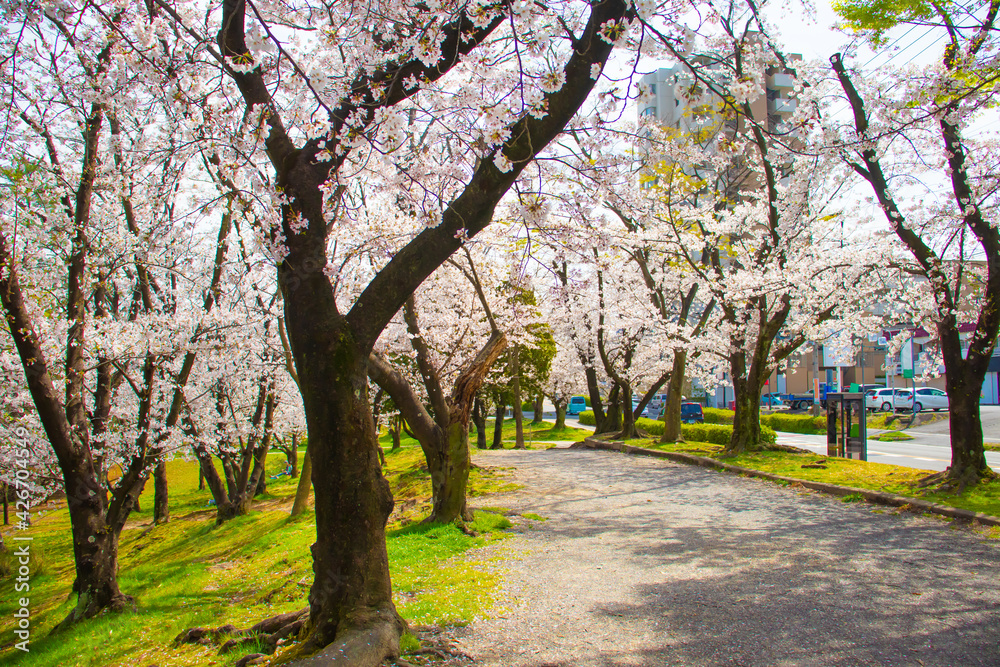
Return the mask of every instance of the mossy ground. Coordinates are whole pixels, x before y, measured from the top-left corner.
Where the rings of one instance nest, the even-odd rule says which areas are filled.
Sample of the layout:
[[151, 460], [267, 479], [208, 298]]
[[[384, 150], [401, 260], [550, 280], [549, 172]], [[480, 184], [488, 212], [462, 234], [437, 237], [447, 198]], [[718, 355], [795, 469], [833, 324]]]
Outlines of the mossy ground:
[[[725, 458], [725, 462], [733, 465], [792, 478], [886, 492], [920, 499], [1000, 517], [1000, 480], [985, 482], [969, 488], [960, 494], [938, 492], [926, 493], [916, 486], [917, 482], [933, 472], [901, 466], [810, 454], [799, 454], [777, 451], [769, 451], [744, 454]], [[631, 445], [660, 450], [684, 452], [717, 459], [721, 458], [722, 446], [695, 442], [662, 444], [655, 440], [632, 441]], [[823, 467], [802, 467], [806, 465]]]
[[[208, 492], [197, 490], [198, 471], [194, 462], [178, 459], [168, 462], [172, 520], [166, 525], [151, 526], [152, 483], [141, 498], [141, 506], [122, 535], [120, 551], [120, 584], [122, 591], [137, 598], [137, 611], [93, 618], [51, 638], [46, 635], [76, 604], [70, 593], [74, 574], [68, 516], [64, 503], [54, 503], [34, 514], [30, 534], [33, 559], [30, 596], [31, 640], [29, 654], [13, 649], [12, 615], [18, 595], [9, 574], [0, 578], [0, 665], [51, 666], [104, 665], [229, 665], [253, 649], [249, 648], [219, 656], [216, 647], [190, 645], [172, 646], [173, 637], [188, 627], [230, 624], [245, 628], [269, 616], [305, 607], [313, 570], [309, 549], [316, 536], [312, 509], [293, 520], [288, 515], [297, 481], [284, 476], [269, 481], [269, 495], [259, 500], [250, 514], [216, 527]], [[397, 499], [387, 536], [395, 602], [400, 613], [413, 624], [466, 624], [489, 608], [499, 581], [491, 568], [462, 557], [468, 550], [497, 539], [510, 524], [503, 516], [476, 511], [472, 537], [452, 525], [427, 525], [412, 522], [428, 514], [430, 489], [422, 455], [413, 441], [404, 441], [402, 449], [390, 453], [386, 447], [386, 472]], [[472, 496], [514, 488], [499, 470], [477, 467], [470, 478]], [[267, 473], [273, 476], [286, 468], [283, 455], [271, 453]]]

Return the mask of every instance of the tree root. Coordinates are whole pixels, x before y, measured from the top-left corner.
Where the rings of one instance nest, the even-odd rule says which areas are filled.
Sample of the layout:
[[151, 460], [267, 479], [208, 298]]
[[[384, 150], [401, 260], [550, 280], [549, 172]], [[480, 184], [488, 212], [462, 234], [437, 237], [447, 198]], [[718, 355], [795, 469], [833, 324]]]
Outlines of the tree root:
[[134, 612], [137, 611], [135, 598], [131, 596], [120, 593], [105, 605], [100, 606], [93, 602], [88, 603], [82, 611], [79, 605], [63, 620], [51, 630], [50, 635], [54, 635], [70, 627], [80, 621], [91, 618], [100, 614], [121, 612], [130, 610]]
[[[304, 609], [268, 618], [247, 629], [241, 630], [232, 625], [225, 625], [214, 629], [198, 627], [188, 629], [180, 633], [174, 640], [175, 645], [185, 644], [216, 645], [222, 642], [219, 653], [223, 654], [249, 644], [259, 642], [268, 654], [273, 654], [278, 646], [290, 637], [298, 633], [309, 618], [309, 609]], [[256, 663], [242, 661], [252, 656], [247, 656], [240, 661], [245, 665]], [[251, 654], [256, 657], [264, 654]]]
[[967, 488], [976, 485], [980, 482], [995, 479], [999, 476], [990, 469], [979, 470], [969, 465], [956, 473], [950, 465], [946, 470], [929, 475], [919, 480], [915, 484], [916, 488], [922, 489], [924, 495], [937, 492], [960, 494]]

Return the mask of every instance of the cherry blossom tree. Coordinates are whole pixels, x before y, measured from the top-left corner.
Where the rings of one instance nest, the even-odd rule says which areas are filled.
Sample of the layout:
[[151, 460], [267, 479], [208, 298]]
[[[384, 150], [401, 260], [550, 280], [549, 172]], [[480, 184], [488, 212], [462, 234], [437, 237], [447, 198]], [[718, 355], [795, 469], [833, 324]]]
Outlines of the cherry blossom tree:
[[[357, 664], [374, 664], [395, 653], [402, 624], [392, 602], [383, 533], [393, 500], [380, 470], [367, 386], [369, 356], [380, 334], [421, 282], [489, 223], [498, 202], [536, 156], [568, 124], [596, 82], [616, 40], [627, 38], [630, 9], [624, 2], [564, 3], [549, 7], [508, 4], [345, 3], [329, 11], [228, 0], [215, 6], [155, 4], [172, 19], [172, 42], [181, 37], [186, 50], [216, 61], [227, 80], [226, 89], [242, 97], [242, 107], [214, 113], [218, 138], [228, 133], [224, 164], [239, 164], [244, 155], [266, 158], [271, 170], [268, 181], [280, 219], [264, 234], [277, 265], [287, 330], [306, 416], [316, 504], [317, 541], [313, 548], [315, 580], [310, 596], [308, 638], [286, 657], [309, 654], [331, 644]], [[338, 303], [339, 274], [327, 258], [331, 243], [364, 231], [353, 228], [349, 208], [375, 190], [392, 191], [430, 225], [371, 274], [355, 300]], [[420, 145], [453, 152], [456, 158], [438, 189], [423, 188], [422, 161], [405, 150], [409, 115], [426, 134]], [[217, 49], [202, 36], [218, 29]]]
[[[915, 319], [936, 330], [945, 369], [949, 402], [952, 461], [947, 471], [926, 478], [925, 483], [958, 489], [996, 476], [986, 463], [978, 400], [1000, 328], [1000, 234], [997, 230], [998, 182], [996, 166], [1000, 154], [994, 141], [975, 131], [972, 124], [984, 110], [995, 108], [997, 101], [997, 16], [1000, 4], [995, 0], [970, 4], [918, 2], [904, 4], [843, 2], [837, 7], [850, 26], [879, 45], [887, 29], [904, 24], [936, 24], [948, 38], [940, 62], [930, 67], [910, 67], [875, 78], [851, 71], [840, 53], [830, 59], [852, 117], [849, 123], [827, 120], [841, 159], [869, 185], [891, 229], [914, 259], [904, 269], [924, 284], [928, 298]], [[965, 347], [960, 331], [963, 323], [974, 325]]]

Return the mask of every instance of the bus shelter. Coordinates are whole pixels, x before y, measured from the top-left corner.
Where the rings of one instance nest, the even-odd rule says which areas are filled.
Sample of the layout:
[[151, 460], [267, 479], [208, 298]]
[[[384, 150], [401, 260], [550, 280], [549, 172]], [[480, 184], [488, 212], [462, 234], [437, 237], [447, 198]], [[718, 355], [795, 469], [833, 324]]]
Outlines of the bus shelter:
[[867, 461], [867, 444], [866, 413], [863, 393], [857, 392], [827, 393], [827, 455]]

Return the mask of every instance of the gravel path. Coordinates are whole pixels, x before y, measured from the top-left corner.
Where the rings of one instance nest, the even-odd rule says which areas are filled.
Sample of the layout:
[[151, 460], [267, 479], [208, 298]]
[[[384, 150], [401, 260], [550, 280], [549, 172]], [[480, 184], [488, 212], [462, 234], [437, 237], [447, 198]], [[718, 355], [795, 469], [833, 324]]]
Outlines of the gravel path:
[[544, 522], [524, 521], [520, 535], [493, 548], [509, 553], [508, 592], [513, 598], [506, 612], [458, 631], [458, 644], [481, 665], [516, 667], [759, 665], [1000, 665], [1000, 543], [931, 518], [890, 512], [796, 489], [662, 461], [613, 453], [555, 449], [545, 451], [491, 452], [476, 456], [478, 464], [512, 466], [524, 490], [485, 502], [549, 518]]

